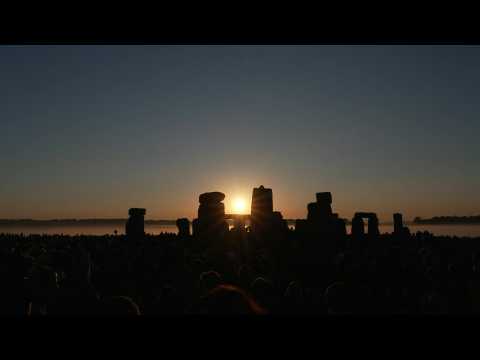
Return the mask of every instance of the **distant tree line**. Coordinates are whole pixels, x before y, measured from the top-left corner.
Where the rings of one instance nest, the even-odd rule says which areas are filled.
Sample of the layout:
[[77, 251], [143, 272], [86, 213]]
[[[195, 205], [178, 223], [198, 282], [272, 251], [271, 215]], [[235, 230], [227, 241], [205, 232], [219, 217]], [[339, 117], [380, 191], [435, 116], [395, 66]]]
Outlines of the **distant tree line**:
[[480, 215], [475, 216], [437, 216], [427, 219], [423, 219], [420, 217], [415, 217], [413, 222], [419, 224], [473, 224], [480, 223]]

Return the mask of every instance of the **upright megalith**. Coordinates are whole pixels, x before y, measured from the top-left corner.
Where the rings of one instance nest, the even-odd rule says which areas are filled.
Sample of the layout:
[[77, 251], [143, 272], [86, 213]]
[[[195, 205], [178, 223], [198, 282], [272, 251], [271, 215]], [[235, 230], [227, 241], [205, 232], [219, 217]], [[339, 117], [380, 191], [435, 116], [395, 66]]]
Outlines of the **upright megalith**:
[[224, 194], [220, 192], [206, 192], [208, 193], [204, 193], [199, 196], [199, 203], [202, 204], [218, 204], [222, 202], [225, 198], [225, 194]]
[[332, 196], [330, 192], [320, 192], [316, 194], [316, 202], [309, 203], [307, 206], [307, 222], [310, 232], [329, 234], [337, 234], [337, 229], [342, 228], [337, 214], [333, 214], [331, 205], [332, 203]]
[[213, 223], [222, 223], [225, 219], [225, 206], [222, 201], [226, 198], [224, 194], [219, 192], [210, 192], [208, 193], [204, 193], [199, 196], [199, 202], [200, 204], [198, 210], [198, 220]]
[[409, 228], [403, 225], [403, 221], [402, 214], [398, 213], [394, 213], [393, 215], [394, 225], [394, 229], [393, 234], [398, 237], [409, 236], [410, 232]]
[[129, 212], [129, 218], [126, 223], [126, 233], [127, 237], [142, 237], [145, 235], [144, 228], [144, 218], [146, 213], [146, 209], [140, 208], [130, 208], [128, 214]]
[[256, 220], [260, 220], [267, 217], [271, 217], [273, 212], [273, 194], [272, 189], [266, 188], [262, 185], [258, 188], [253, 188], [251, 207], [251, 217]]
[[273, 211], [273, 192], [271, 188], [267, 188], [262, 185], [253, 189], [252, 196], [250, 223], [250, 230], [252, 242], [252, 248], [261, 249], [265, 249], [271, 253], [274, 258], [278, 258], [282, 249], [287, 248], [288, 236], [288, 226], [280, 211]]
[[186, 237], [190, 236], [190, 221], [186, 218], [180, 218], [176, 220], [176, 225], [178, 229], [178, 235], [181, 237]]
[[220, 192], [208, 192], [200, 195], [199, 198], [198, 218], [193, 221], [193, 227], [194, 235], [205, 235], [216, 236], [223, 235], [228, 229], [228, 225], [225, 219], [225, 206], [222, 201], [225, 199], [225, 195]]
[[363, 217], [358, 215], [356, 213], [352, 220], [351, 231], [352, 236], [356, 238], [361, 237], [363, 237], [365, 233], [365, 229], [364, 224]]
[[282, 213], [278, 211], [274, 211], [272, 215], [272, 217], [274, 228], [275, 230], [286, 231], [288, 230], [288, 226], [287, 222], [283, 217]]
[[332, 197], [331, 192], [318, 192], [317, 194], [316, 192], [316, 197], [317, 203], [321, 204], [330, 205], [332, 204]]
[[308, 224], [306, 219], [296, 219], [295, 224], [295, 232], [298, 234], [304, 234], [306, 233], [308, 228]]
[[316, 193], [316, 198], [317, 202], [316, 203], [317, 205], [316, 210], [319, 216], [323, 218], [328, 218], [332, 216], [332, 210], [331, 206], [332, 202], [332, 196], [330, 192], [318, 192], [320, 193]]
[[311, 222], [312, 222], [319, 219], [320, 217], [318, 209], [318, 205], [316, 202], [312, 202], [307, 205], [307, 220]]
[[216, 193], [210, 198], [206, 197], [200, 198], [200, 204], [198, 210], [198, 219], [212, 222], [217, 221], [222, 222], [225, 218], [225, 206], [223, 202], [221, 202], [220, 198]]
[[333, 217], [335, 219], [336, 227], [337, 234], [343, 237], [345, 237], [347, 234], [346, 227], [346, 223], [345, 219], [339, 218], [338, 214], [334, 212]]
[[380, 234], [379, 229], [379, 222], [376, 214], [369, 212], [356, 212], [352, 221], [352, 235], [355, 237], [360, 237], [364, 235], [364, 224], [363, 220], [365, 217], [368, 221], [368, 235], [371, 237], [376, 237]]
[[402, 214], [398, 213], [394, 213], [393, 215], [394, 225], [394, 233], [397, 234], [401, 234], [403, 231], [403, 221]]
[[368, 221], [368, 235], [371, 236], [376, 237], [380, 234], [379, 229], [379, 222], [376, 214], [372, 213]]
[[346, 240], [346, 234], [345, 221], [332, 211], [332, 194], [329, 192], [318, 192], [316, 195], [316, 201], [312, 202], [307, 205], [307, 218], [304, 220], [296, 220], [295, 232], [300, 240], [300, 247], [307, 262], [311, 264], [327, 261], [328, 257], [337, 251], [345, 248]]
[[251, 207], [251, 214], [250, 219], [252, 232], [258, 235], [270, 231], [272, 227], [273, 223], [273, 194], [272, 189], [266, 188], [262, 185], [258, 188], [253, 188]]

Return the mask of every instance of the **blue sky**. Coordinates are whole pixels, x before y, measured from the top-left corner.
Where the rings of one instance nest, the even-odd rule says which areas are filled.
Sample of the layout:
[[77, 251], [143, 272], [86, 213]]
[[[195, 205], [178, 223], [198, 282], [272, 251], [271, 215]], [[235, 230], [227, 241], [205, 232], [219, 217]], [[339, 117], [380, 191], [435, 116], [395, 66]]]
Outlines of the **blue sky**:
[[273, 188], [275, 208], [289, 218], [305, 218], [307, 202], [314, 201], [316, 191], [332, 191], [334, 209], [342, 216], [351, 217], [355, 211], [376, 211], [382, 220], [390, 220], [393, 212], [401, 211], [405, 217], [443, 215], [470, 215], [480, 213], [478, 187], [480, 176], [478, 163], [480, 123], [477, 118], [480, 110], [480, 46], [79, 46], [0, 46], [0, 121], [1, 125], [0, 156], [0, 218], [125, 217], [129, 207], [146, 206], [148, 218], [195, 217], [200, 192], [218, 190], [226, 193], [227, 212], [233, 197], [250, 197], [252, 188], [261, 184]]

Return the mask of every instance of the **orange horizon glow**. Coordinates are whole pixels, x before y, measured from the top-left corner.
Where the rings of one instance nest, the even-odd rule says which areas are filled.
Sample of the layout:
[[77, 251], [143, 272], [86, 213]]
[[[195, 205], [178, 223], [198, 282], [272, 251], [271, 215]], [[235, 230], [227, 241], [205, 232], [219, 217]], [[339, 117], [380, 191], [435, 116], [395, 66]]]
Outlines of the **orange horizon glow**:
[[249, 211], [247, 201], [245, 198], [239, 196], [235, 197], [234, 197], [231, 203], [232, 213], [237, 214], [247, 214]]

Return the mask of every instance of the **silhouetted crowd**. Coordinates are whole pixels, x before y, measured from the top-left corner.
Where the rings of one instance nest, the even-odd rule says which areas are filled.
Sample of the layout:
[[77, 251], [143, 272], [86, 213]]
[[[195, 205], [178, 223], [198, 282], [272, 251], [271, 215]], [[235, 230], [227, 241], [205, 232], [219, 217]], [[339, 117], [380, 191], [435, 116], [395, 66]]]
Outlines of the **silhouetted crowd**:
[[[258, 249], [244, 257], [233, 246], [224, 253], [202, 253], [189, 246], [192, 240], [174, 234], [148, 235], [136, 242], [123, 236], [80, 236], [0, 235], [2, 296], [0, 310], [3, 315], [90, 315], [94, 316], [210, 314], [460, 314], [480, 313], [480, 239], [435, 237], [427, 233], [417, 233], [401, 240], [385, 234], [358, 244], [347, 243], [346, 248], [327, 256], [316, 254], [318, 262], [312, 262], [310, 254], [303, 256], [295, 232], [288, 229], [289, 246], [275, 256], [264, 249]], [[235, 241], [233, 229], [225, 240]]]
[[[243, 216], [234, 216], [234, 226], [229, 229], [222, 201], [225, 195], [217, 192], [200, 195], [199, 219], [193, 219], [193, 234], [188, 219], [178, 219], [179, 234], [148, 235], [143, 232], [145, 209], [130, 209], [125, 235], [85, 236], [0, 234], [0, 313], [5, 316], [147, 316], [268, 314], [272, 315], [419, 314], [480, 314], [480, 238], [438, 237], [426, 232], [411, 234], [402, 223], [400, 214], [394, 214], [395, 228], [393, 234], [379, 234], [377, 216], [372, 213], [356, 213], [352, 223], [352, 233], [347, 235], [344, 221], [331, 211], [331, 193], [317, 193], [317, 202], [308, 204], [308, 219], [297, 221], [295, 230], [289, 229], [279, 212], [273, 211], [271, 190], [261, 187], [254, 190], [248, 227]], [[364, 231], [363, 219], [369, 218], [368, 233]]]

